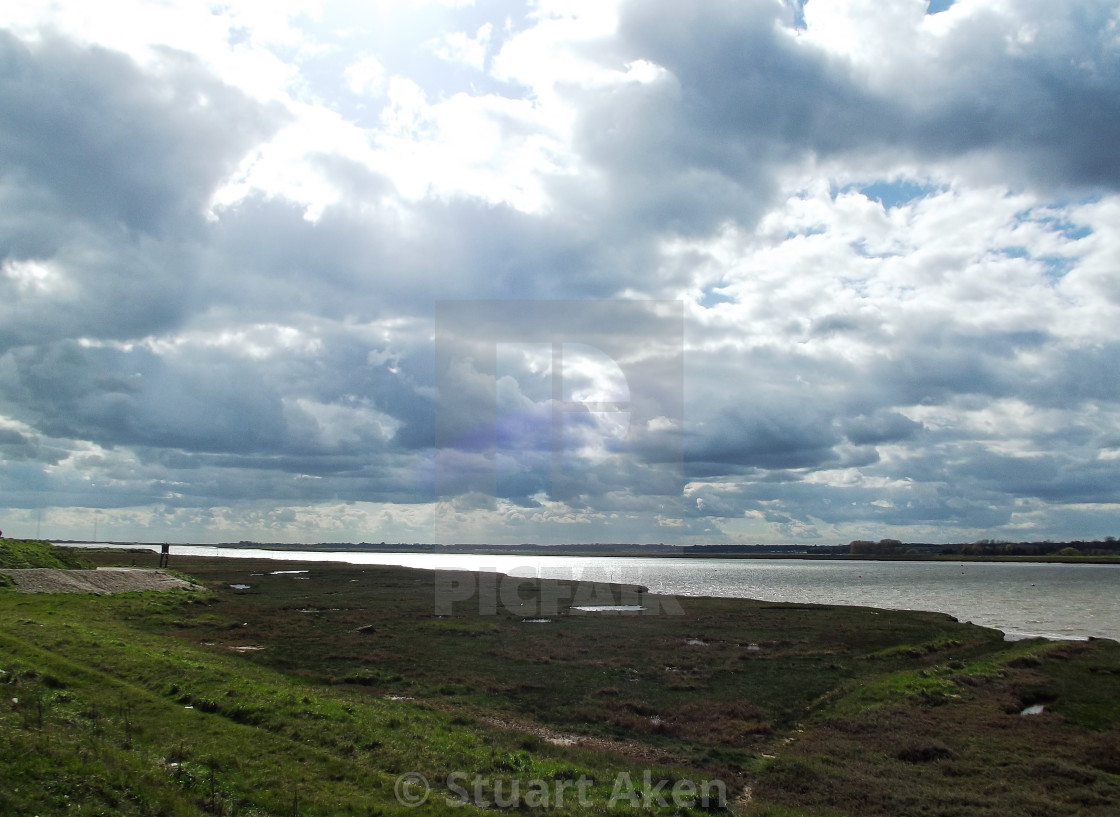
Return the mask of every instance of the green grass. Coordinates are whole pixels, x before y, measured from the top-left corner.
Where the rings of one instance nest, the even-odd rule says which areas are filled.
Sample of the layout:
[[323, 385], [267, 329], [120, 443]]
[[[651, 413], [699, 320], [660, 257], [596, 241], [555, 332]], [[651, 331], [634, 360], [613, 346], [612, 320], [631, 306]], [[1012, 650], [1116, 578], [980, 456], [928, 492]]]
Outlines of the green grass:
[[[616, 771], [627, 770], [640, 780], [640, 767], [577, 749], [557, 746], [414, 701], [394, 701], [348, 685], [327, 685], [273, 670], [225, 648], [214, 648], [152, 632], [208, 610], [214, 598], [180, 591], [161, 594], [128, 594], [114, 597], [11, 595], [0, 601], [0, 675], [7, 704], [0, 711], [0, 727], [8, 738], [0, 748], [0, 813], [7, 814], [117, 814], [263, 814], [348, 815], [416, 813], [397, 804], [393, 784], [403, 772], [420, 772], [435, 785], [434, 812], [474, 813], [475, 809], [447, 807], [442, 798], [455, 794], [443, 782], [452, 771], [509, 781], [593, 779], [590, 808], [549, 809], [549, 814], [605, 813]], [[680, 770], [659, 769], [659, 776], [680, 777]]]
[[[1120, 647], [1114, 643], [1033, 641], [1011, 643], [980, 660], [967, 663], [957, 660], [920, 669], [893, 672], [857, 683], [822, 707], [786, 751], [759, 767], [755, 791], [760, 799], [796, 805], [813, 813], [878, 815], [923, 814], [951, 817], [982, 815], [1110, 815], [1116, 813], [1120, 798], [1120, 712], [1116, 702], [1120, 686], [1112, 679], [1120, 674]], [[1024, 707], [1043, 703], [1043, 715], [1022, 716]], [[773, 813], [760, 805], [751, 815]]]
[[7, 569], [47, 568], [66, 569], [89, 568], [94, 565], [75, 549], [58, 547], [44, 541], [30, 540], [0, 539], [0, 570]]

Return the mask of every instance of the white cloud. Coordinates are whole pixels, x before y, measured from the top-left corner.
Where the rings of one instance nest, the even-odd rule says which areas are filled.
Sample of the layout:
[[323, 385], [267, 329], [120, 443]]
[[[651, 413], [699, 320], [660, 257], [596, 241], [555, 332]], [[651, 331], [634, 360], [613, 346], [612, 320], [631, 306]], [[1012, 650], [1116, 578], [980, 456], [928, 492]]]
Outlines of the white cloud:
[[33, 260], [23, 261], [6, 260], [0, 268], [0, 272], [10, 280], [20, 292], [50, 297], [72, 296], [74, 289], [61, 269], [55, 264], [38, 262]]
[[142, 64], [151, 64], [155, 50], [168, 48], [192, 55], [224, 79], [261, 100], [284, 99], [299, 70], [286, 62], [285, 52], [303, 45], [304, 35], [292, 22], [296, 17], [316, 18], [320, 4], [312, 0], [285, 0], [276, 3], [245, 0], [214, 6], [184, 0], [155, 4], [141, 0], [114, 0], [94, 5], [76, 0], [61, 0], [49, 3], [14, 4], [0, 18], [0, 22], [23, 36], [37, 38], [48, 32], [58, 33], [74, 41], [101, 46], [127, 54]]
[[449, 62], [460, 64], [480, 71], [484, 70], [493, 27], [491, 23], [485, 23], [478, 30], [473, 37], [464, 32], [456, 32], [448, 33], [434, 43], [433, 49], [437, 56]]
[[356, 94], [378, 94], [383, 90], [385, 82], [385, 68], [375, 56], [365, 56], [348, 66], [344, 72], [344, 77], [351, 91]]

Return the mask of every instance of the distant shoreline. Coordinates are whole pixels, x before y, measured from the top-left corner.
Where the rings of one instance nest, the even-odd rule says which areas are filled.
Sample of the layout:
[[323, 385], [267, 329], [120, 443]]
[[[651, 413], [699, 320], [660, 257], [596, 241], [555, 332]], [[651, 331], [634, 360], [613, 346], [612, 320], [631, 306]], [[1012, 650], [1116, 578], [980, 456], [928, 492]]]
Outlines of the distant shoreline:
[[[809, 552], [819, 546], [794, 546], [736, 545], [674, 547], [662, 545], [486, 545], [480, 544], [432, 545], [428, 544], [398, 545], [335, 543], [300, 544], [244, 542], [232, 543], [170, 543], [172, 547], [209, 547], [238, 550], [257, 549], [276, 552], [297, 551], [324, 553], [347, 553], [426, 554], [507, 556], [548, 556], [578, 558], [625, 558], [761, 560], [792, 559], [810, 561], [872, 561], [1036, 563], [1120, 565], [1120, 552], [1114, 555], [1060, 555], [1056, 553], [1021, 554], [999, 554], [942, 552], [850, 553], [833, 546], [820, 546], [821, 552]], [[55, 545], [66, 546], [158, 549], [164, 542], [96, 542], [85, 540], [51, 540]], [[926, 548], [952, 548], [956, 545], [920, 545]], [[1067, 543], [1052, 543], [1061, 547], [1071, 546]]]

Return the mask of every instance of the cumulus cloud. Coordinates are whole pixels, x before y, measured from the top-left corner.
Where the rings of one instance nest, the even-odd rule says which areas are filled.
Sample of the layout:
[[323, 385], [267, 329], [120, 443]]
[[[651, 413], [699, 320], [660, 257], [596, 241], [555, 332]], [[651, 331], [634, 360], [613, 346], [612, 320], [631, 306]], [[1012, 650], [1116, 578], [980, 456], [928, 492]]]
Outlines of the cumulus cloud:
[[[845, 541], [855, 538], [1053, 538], [1110, 535], [1120, 464], [1120, 401], [1117, 345], [1120, 190], [1120, 6], [1110, 0], [907, 2], [669, 2], [332, 4], [119, 4], [111, 25], [80, 3], [23, 4], [0, 13], [0, 457], [7, 532], [174, 540]], [[456, 302], [467, 323], [440, 324], [440, 302]]]

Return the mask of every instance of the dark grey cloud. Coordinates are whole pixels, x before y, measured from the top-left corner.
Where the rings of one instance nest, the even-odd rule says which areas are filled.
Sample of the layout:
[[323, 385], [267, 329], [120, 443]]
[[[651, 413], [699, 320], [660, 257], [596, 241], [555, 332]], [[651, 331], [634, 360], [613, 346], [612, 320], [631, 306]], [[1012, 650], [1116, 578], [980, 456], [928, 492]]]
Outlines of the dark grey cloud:
[[[260, 318], [301, 310], [310, 303], [325, 318], [368, 320], [403, 313], [430, 318], [434, 299], [548, 299], [560, 297], [601, 298], [616, 295], [620, 284], [612, 274], [619, 250], [596, 243], [600, 236], [580, 226], [552, 222], [502, 206], [475, 201], [424, 202], [411, 208], [402, 221], [399, 209], [331, 207], [315, 222], [304, 219], [303, 208], [290, 202], [257, 198], [245, 200], [224, 212], [220, 227], [215, 228], [203, 291], [194, 295], [201, 305], [236, 306], [239, 316]], [[633, 260], [634, 269], [649, 269], [652, 264]]]
[[851, 442], [858, 445], [877, 444], [902, 441], [912, 438], [923, 428], [922, 424], [916, 422], [894, 411], [880, 409], [870, 416], [864, 415], [842, 418], [840, 423], [844, 434]]
[[[1018, 17], [982, 11], [961, 22], [916, 73], [923, 79], [912, 88], [891, 88], [891, 95], [867, 85], [846, 62], [792, 36], [793, 12], [776, 3], [710, 1], [687, 6], [665, 2], [624, 3], [617, 54], [620, 60], [646, 59], [666, 69], [672, 77], [652, 86], [625, 87], [585, 108], [583, 151], [607, 171], [617, 208], [629, 218], [684, 234], [702, 232], [729, 218], [751, 224], [773, 200], [776, 172], [787, 162], [810, 157], [860, 157], [882, 152], [921, 161], [987, 155], [999, 168], [997, 177], [1052, 188], [1116, 190], [1120, 184], [1120, 62], [1112, 37], [1113, 4], [1086, 0], [1061, 5], [1031, 3], [1015, 9]], [[1008, 42], [1024, 31], [1034, 38], [1017, 50]]]
[[[256, 359], [221, 348], [198, 347], [160, 353], [148, 348], [85, 347], [73, 341], [16, 350], [0, 359], [5, 408], [16, 417], [34, 420], [45, 433], [109, 445], [162, 446], [194, 452], [325, 454], [352, 452], [368, 453], [386, 448], [388, 436], [368, 414], [377, 412], [399, 420], [403, 434], [391, 434], [395, 446], [430, 447], [431, 399], [418, 394], [409, 379], [407, 358], [396, 361], [397, 370], [370, 360], [371, 346], [357, 347], [351, 338], [335, 336], [309, 354], [278, 355], [272, 360]], [[319, 424], [298, 405], [301, 399], [320, 405], [333, 405], [351, 416], [352, 428], [336, 440], [321, 438]]]
[[212, 192], [251, 146], [274, 131], [283, 118], [282, 110], [261, 107], [208, 72], [192, 56], [164, 49], [153, 66], [144, 71], [127, 57], [98, 47], [80, 47], [53, 37], [31, 47], [6, 32], [0, 32], [0, 104], [6, 112], [0, 128], [0, 154], [3, 158], [5, 183], [27, 185], [29, 199], [40, 194], [69, 216], [149, 234], [200, 215]]
[[0, 262], [11, 268], [50, 272], [46, 280], [21, 284], [10, 275], [0, 278], [0, 348], [72, 337], [132, 338], [178, 326], [187, 314], [203, 253], [200, 246], [207, 232], [204, 214], [210, 195], [252, 145], [272, 133], [283, 120], [283, 111], [257, 104], [211, 75], [189, 55], [163, 50], [146, 71], [123, 55], [50, 37], [32, 46], [0, 31], [0, 162]]
[[1056, 188], [1116, 189], [1120, 184], [1120, 57], [1114, 45], [1115, 5], [1108, 2], [1081, 0], [1060, 5], [1033, 2], [1022, 5], [1010, 27], [1006, 16], [982, 9], [955, 30], [934, 69], [928, 97], [911, 103], [918, 116], [910, 132], [919, 150], [937, 155], [949, 152], [990, 151], [1004, 158], [1004, 171]]
[[6, 372], [5, 394], [14, 413], [36, 419], [41, 429], [51, 436], [87, 439], [106, 445], [163, 445], [201, 450], [255, 450], [278, 445], [283, 436], [279, 406], [264, 387], [258, 369], [231, 359], [206, 357], [177, 366], [144, 349], [85, 348], [70, 340], [49, 346], [20, 349], [6, 357], [12, 368]]
[[685, 450], [690, 470], [699, 477], [722, 473], [733, 473], [747, 469], [775, 469], [817, 467], [833, 459], [833, 451], [840, 439], [825, 416], [797, 413], [778, 406], [769, 411], [763, 406], [756, 405], [750, 410], [724, 409], [716, 419], [696, 431], [696, 442]]

